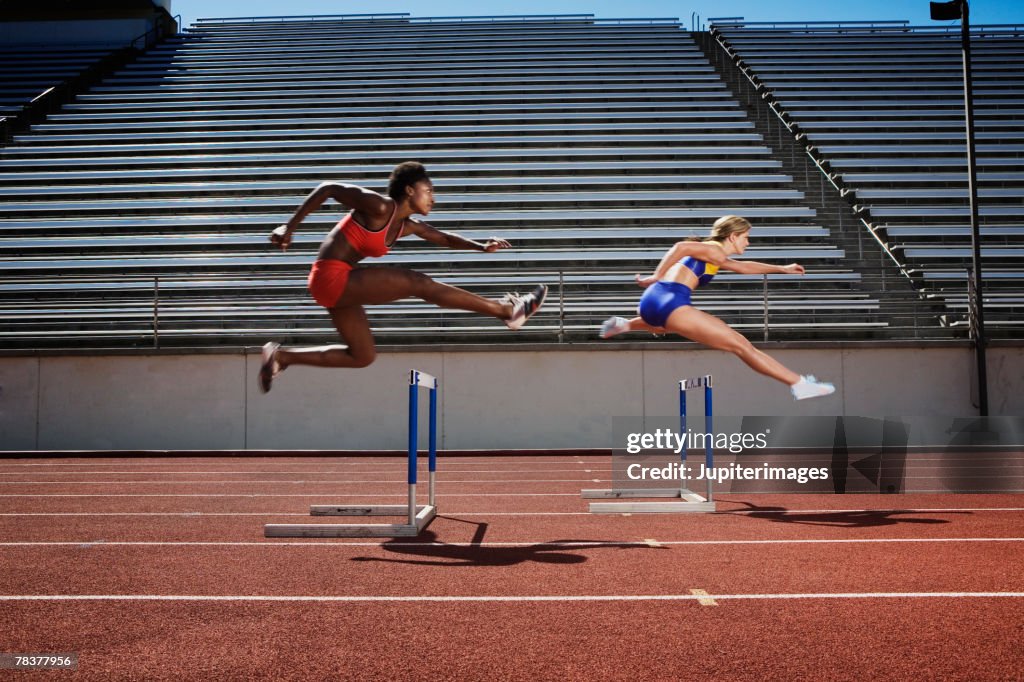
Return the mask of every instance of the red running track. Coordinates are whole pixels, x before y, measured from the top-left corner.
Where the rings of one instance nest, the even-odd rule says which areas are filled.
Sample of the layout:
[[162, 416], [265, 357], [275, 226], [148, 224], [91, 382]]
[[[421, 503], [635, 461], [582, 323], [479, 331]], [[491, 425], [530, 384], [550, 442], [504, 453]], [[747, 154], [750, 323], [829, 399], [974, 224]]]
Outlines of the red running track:
[[1024, 661], [1019, 643], [1024, 633], [1024, 495], [727, 495], [714, 514], [590, 516], [579, 489], [609, 487], [610, 463], [605, 457], [456, 457], [443, 462], [438, 488], [441, 517], [417, 540], [265, 539], [264, 523], [339, 522], [308, 517], [309, 504], [405, 502], [404, 460], [376, 458], [19, 459], [0, 463], [0, 653], [79, 653], [78, 670], [59, 674], [70, 679], [561, 680], [624, 679], [794, 680], [1021, 679]]

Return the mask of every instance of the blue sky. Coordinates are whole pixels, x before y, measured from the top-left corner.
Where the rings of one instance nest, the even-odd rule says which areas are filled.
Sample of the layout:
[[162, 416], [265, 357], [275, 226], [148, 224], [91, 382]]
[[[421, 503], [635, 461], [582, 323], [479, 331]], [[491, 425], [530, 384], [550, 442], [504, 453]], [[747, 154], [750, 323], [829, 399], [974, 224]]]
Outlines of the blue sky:
[[[591, 14], [603, 18], [650, 17], [675, 17], [690, 27], [692, 13], [696, 13], [705, 22], [708, 17], [741, 16], [751, 21], [762, 20], [909, 20], [914, 24], [931, 25], [928, 0], [863, 0], [856, 2], [833, 0], [810, 2], [803, 0], [693, 0], [688, 3], [657, 0], [518, 0], [514, 2], [494, 1], [483, 4], [477, 0], [327, 0], [171, 0], [172, 14], [180, 14], [185, 27], [201, 17], [221, 17], [385, 13], [406, 13], [422, 17], [527, 14]], [[1024, 0], [971, 0], [971, 24], [996, 23], [1015, 23], [1024, 25]]]

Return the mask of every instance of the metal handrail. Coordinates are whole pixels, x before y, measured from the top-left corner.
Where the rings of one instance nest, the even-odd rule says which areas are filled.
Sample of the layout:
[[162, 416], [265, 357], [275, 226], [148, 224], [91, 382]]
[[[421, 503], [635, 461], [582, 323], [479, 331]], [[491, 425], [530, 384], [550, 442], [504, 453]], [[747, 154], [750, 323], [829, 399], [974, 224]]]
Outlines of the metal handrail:
[[[554, 330], [558, 343], [564, 343], [570, 338], [567, 333], [566, 310], [565, 272], [559, 269], [558, 276], [558, 324]], [[152, 277], [152, 287], [153, 297], [151, 307], [151, 327], [154, 349], [160, 349], [160, 308], [161, 304], [160, 285], [160, 276]], [[764, 273], [762, 290], [763, 340], [767, 342], [770, 336], [769, 311], [770, 306], [769, 289], [769, 275]]]
[[[798, 125], [792, 121], [792, 117], [774, 98], [767, 87], [748, 69], [743, 69], [739, 65], [742, 60], [739, 54], [725, 43], [725, 39], [717, 28], [712, 28], [710, 35], [733, 63], [735, 67], [746, 79], [748, 86], [752, 88], [755, 94], [760, 93], [760, 98], [777, 119], [780, 126], [790, 134], [795, 143], [802, 147], [807, 157], [818, 170], [822, 179], [832, 186], [840, 198], [844, 198], [843, 189], [836, 182], [831, 172], [826, 168], [827, 160], [821, 158], [805, 136], [801, 136]], [[863, 215], [863, 211], [853, 206], [854, 213], [874, 239], [882, 251], [908, 280], [912, 280], [906, 266], [891, 250], [872, 225]]]
[[807, 27], [818, 27], [822, 28], [829, 27], [880, 28], [908, 28], [909, 20], [849, 21], [747, 21], [742, 17], [721, 17], [707, 19], [710, 24], [717, 27], [726, 26], [738, 27], [743, 26], [796, 28]]
[[487, 15], [446, 16], [430, 17], [413, 17], [410, 22], [419, 23], [424, 23], [460, 21], [487, 21], [491, 22], [516, 20], [520, 21], [541, 20], [551, 21], [568, 20], [594, 20], [594, 14], [565, 14], [563, 15], [509, 15], [505, 16]]
[[[149, 36], [155, 33], [157, 42], [161, 36], [160, 30], [161, 25], [158, 21], [154, 26], [141, 35], [133, 39], [127, 46], [136, 49], [140, 49], [135, 46], [141, 40], [145, 41], [141, 49], [145, 50], [152, 46], [149, 40]], [[171, 18], [175, 23], [175, 34], [180, 33], [181, 15], [179, 14]]]
[[[31, 99], [16, 115], [0, 118], [0, 146], [8, 143], [15, 129], [39, 111], [49, 109], [68, 92], [91, 76], [104, 70], [109, 66], [113, 66], [120, 60], [128, 57], [130, 51], [137, 50], [136, 43], [141, 40], [145, 40], [143, 51], [151, 46], [148, 37], [162, 27], [159, 20], [155, 25], [120, 48], [109, 53], [100, 59], [90, 64], [80, 72], [48, 88]], [[180, 32], [181, 14], [171, 17], [175, 24], [175, 32]], [[158, 33], [157, 41], [163, 36]]]
[[209, 26], [215, 24], [239, 24], [275, 21], [281, 22], [293, 20], [325, 21], [338, 20], [377, 20], [382, 19], [401, 20], [413, 24], [427, 24], [443, 22], [481, 22], [542, 21], [546, 22], [583, 21], [595, 24], [611, 24], [615, 25], [636, 24], [680, 25], [679, 19], [664, 17], [597, 18], [592, 14], [517, 15], [460, 15], [429, 17], [413, 17], [406, 13], [375, 13], [371, 14], [306, 15], [280, 15], [240, 17], [201, 18], [196, 20], [196, 25]]
[[309, 15], [280, 15], [237, 17], [224, 17], [200, 18], [196, 20], [196, 24], [209, 23], [225, 23], [229, 24], [240, 23], [253, 23], [259, 21], [269, 21], [273, 20], [282, 21], [298, 19], [323, 20], [344, 19], [409, 18], [410, 13], [370, 13], [366, 14]]

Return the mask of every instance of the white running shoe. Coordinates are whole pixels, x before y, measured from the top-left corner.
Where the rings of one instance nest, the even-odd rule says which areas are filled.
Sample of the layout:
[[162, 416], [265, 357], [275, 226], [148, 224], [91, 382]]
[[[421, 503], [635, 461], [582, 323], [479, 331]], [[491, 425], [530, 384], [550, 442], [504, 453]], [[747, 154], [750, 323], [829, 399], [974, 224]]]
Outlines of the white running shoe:
[[790, 387], [795, 400], [802, 400], [811, 398], [827, 396], [835, 392], [835, 388], [833, 384], [824, 382], [820, 382], [812, 375], [801, 376], [799, 381]]
[[280, 366], [276, 359], [276, 354], [281, 344], [273, 342], [267, 342], [262, 349], [262, 361], [258, 376], [258, 384], [262, 393], [268, 393], [271, 389], [272, 381], [280, 372]]
[[617, 316], [613, 316], [604, 321], [601, 326], [600, 337], [603, 339], [607, 339], [622, 333], [629, 331], [629, 321], [623, 317]]
[[539, 284], [531, 292], [525, 295], [511, 294], [506, 297], [513, 304], [513, 314], [505, 323], [512, 330], [519, 330], [531, 316], [542, 306], [548, 291], [547, 285]]

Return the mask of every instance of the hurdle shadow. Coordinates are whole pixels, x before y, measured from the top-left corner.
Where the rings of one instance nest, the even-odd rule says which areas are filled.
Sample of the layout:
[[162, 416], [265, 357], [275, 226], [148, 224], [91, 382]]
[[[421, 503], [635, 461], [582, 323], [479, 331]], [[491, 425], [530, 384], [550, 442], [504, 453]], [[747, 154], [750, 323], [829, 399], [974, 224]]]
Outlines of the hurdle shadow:
[[971, 515], [966, 511], [948, 511], [924, 512], [920, 510], [872, 510], [803, 512], [791, 511], [784, 507], [771, 506], [765, 507], [742, 501], [735, 501], [748, 509], [740, 510], [719, 511], [723, 514], [735, 514], [774, 522], [842, 528], [859, 528], [888, 526], [908, 523], [913, 524], [948, 524], [950, 520], [920, 516], [931, 513], [945, 515], [954, 514]]
[[[472, 522], [478, 527], [469, 543], [449, 544], [439, 541], [436, 532], [425, 530], [416, 541], [411, 542], [407, 539], [394, 539], [381, 544], [386, 551], [406, 556], [410, 558], [353, 557], [351, 561], [394, 563], [430, 566], [472, 566], [513, 566], [530, 562], [568, 565], [586, 562], [589, 558], [576, 552], [581, 550], [610, 549], [668, 549], [635, 543], [610, 543], [592, 540], [564, 539], [524, 546], [503, 547], [482, 545], [489, 524]], [[453, 517], [439, 517], [451, 520], [460, 520]]]

